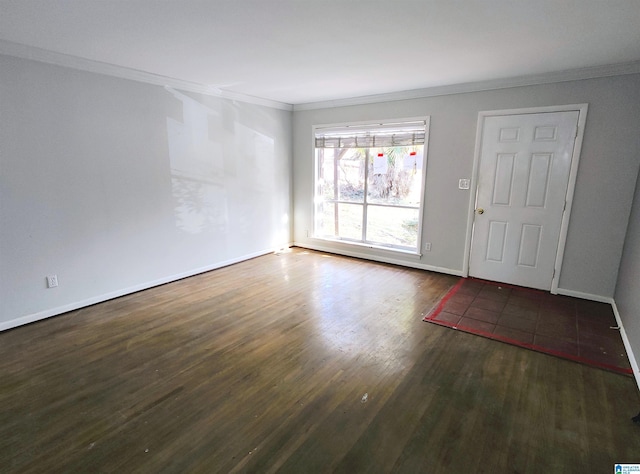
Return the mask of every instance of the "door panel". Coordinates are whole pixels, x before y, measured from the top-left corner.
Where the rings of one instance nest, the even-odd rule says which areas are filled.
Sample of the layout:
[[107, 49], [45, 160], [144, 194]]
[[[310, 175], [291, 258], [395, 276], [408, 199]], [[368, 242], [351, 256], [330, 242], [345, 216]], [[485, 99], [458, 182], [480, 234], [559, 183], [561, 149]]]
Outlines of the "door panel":
[[492, 204], [497, 205], [510, 205], [510, 203], [512, 193], [513, 175], [515, 158], [515, 154], [498, 154], [497, 159], [496, 166], [494, 187], [492, 200]]
[[538, 153], [532, 155], [531, 160], [529, 179], [527, 186], [527, 194], [525, 204], [526, 207], [535, 207], [544, 208], [548, 191], [549, 172], [551, 171], [551, 154], [542, 154]]
[[536, 267], [539, 253], [540, 238], [542, 234], [542, 227], [538, 225], [528, 224], [524, 224], [522, 227], [521, 240], [520, 242], [518, 264], [519, 266]]
[[475, 214], [470, 258], [469, 275], [476, 277], [524, 286], [549, 290], [551, 286], [565, 202], [578, 119], [578, 111], [496, 116], [485, 117], [482, 133], [476, 207], [484, 212]]
[[489, 231], [487, 247], [487, 260], [497, 262], [503, 262], [505, 248], [507, 229], [507, 223], [505, 222], [491, 221], [489, 225]]

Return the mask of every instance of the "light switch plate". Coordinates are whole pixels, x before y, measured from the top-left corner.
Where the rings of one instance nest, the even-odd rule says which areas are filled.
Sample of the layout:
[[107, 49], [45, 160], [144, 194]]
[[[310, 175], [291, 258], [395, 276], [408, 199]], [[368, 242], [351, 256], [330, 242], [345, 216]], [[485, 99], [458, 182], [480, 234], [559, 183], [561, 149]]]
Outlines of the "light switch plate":
[[466, 190], [470, 189], [470, 180], [468, 179], [459, 179], [459, 189]]

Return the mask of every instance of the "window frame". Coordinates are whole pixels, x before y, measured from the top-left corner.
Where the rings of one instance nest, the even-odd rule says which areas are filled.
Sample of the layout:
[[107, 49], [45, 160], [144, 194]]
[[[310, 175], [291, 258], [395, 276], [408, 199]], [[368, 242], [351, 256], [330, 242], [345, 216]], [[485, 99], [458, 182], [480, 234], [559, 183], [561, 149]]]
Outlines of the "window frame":
[[[421, 257], [425, 199], [430, 123], [430, 116], [415, 116], [390, 119], [316, 124], [312, 126], [313, 173], [312, 192], [312, 214], [313, 224], [311, 238], [329, 242], [345, 243], [349, 246], [364, 247]], [[362, 239], [358, 240], [346, 237], [319, 235], [317, 231], [318, 225], [318, 211], [320, 202], [319, 183], [319, 171], [318, 154], [316, 146], [316, 136], [319, 130], [329, 128], [356, 127], [365, 127], [375, 125], [401, 124], [407, 122], [420, 122], [424, 122], [425, 135], [422, 153], [422, 174], [420, 194], [420, 202], [418, 208], [418, 223], [416, 247], [414, 248], [392, 244], [376, 243]], [[367, 189], [365, 184], [363, 201], [359, 203], [344, 201], [345, 204], [354, 204], [362, 207], [362, 234], [366, 236], [367, 216], [367, 208], [371, 206], [416, 209], [416, 207], [403, 205], [391, 205], [380, 203], [368, 202]], [[368, 178], [368, 162], [365, 167], [365, 183]], [[330, 201], [339, 205], [341, 200]]]

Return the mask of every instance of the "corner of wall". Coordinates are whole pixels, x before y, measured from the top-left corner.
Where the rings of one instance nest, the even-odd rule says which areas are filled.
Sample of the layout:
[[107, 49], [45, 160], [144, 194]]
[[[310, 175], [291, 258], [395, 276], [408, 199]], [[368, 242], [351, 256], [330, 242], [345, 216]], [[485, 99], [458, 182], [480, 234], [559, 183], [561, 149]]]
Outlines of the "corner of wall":
[[620, 333], [631, 365], [638, 389], [640, 390], [640, 368], [638, 362], [638, 360], [635, 355], [623, 325], [621, 316], [617, 307], [615, 300], [612, 299], [611, 303], [618, 326], [620, 329]]

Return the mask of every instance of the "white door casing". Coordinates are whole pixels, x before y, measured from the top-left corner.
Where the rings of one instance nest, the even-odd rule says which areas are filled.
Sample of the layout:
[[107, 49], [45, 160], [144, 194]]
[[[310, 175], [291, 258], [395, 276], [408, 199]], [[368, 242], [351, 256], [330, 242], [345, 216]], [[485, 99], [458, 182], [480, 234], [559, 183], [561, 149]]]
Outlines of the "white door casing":
[[469, 241], [468, 274], [474, 277], [552, 291], [557, 290], [557, 275], [563, 251], [582, 135], [580, 123], [584, 124], [586, 109], [585, 105], [559, 108], [564, 110], [557, 111], [550, 108], [522, 113], [518, 111], [507, 111], [481, 114], [478, 129], [478, 142], [473, 180], [476, 187], [475, 205], [470, 209], [470, 220], [473, 225]]

